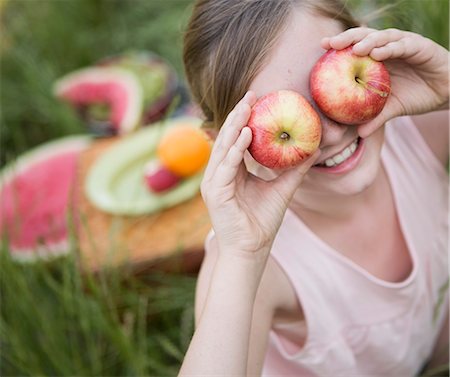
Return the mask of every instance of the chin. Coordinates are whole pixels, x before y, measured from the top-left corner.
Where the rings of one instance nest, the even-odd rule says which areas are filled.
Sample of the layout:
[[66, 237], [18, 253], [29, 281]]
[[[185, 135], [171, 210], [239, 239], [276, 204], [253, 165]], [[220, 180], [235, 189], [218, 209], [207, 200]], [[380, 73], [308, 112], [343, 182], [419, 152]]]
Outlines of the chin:
[[362, 169], [354, 174], [350, 174], [344, 179], [333, 187], [332, 191], [338, 194], [346, 196], [352, 196], [357, 195], [362, 193], [372, 185], [376, 178], [380, 167], [380, 163], [376, 164], [371, 164], [375, 166], [366, 166]]
[[349, 173], [344, 177], [340, 177], [331, 181], [330, 180], [322, 179], [325, 177], [317, 177], [310, 174], [306, 175], [302, 184], [300, 190], [314, 193], [316, 195], [328, 195], [351, 196], [357, 195], [362, 193], [373, 184], [379, 171], [380, 163], [376, 164], [372, 163], [371, 166], [365, 166], [357, 171]]

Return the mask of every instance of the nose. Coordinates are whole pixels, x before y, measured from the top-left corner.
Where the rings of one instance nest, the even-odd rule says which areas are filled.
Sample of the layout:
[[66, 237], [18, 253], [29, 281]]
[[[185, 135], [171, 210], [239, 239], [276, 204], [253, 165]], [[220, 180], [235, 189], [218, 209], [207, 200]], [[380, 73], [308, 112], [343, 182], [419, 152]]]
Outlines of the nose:
[[338, 145], [342, 142], [343, 136], [348, 132], [351, 126], [335, 122], [335, 121], [329, 118], [324, 114], [321, 111], [313, 101], [311, 101], [314, 108], [319, 115], [322, 127], [322, 138], [319, 147], [322, 149], [329, 146]]

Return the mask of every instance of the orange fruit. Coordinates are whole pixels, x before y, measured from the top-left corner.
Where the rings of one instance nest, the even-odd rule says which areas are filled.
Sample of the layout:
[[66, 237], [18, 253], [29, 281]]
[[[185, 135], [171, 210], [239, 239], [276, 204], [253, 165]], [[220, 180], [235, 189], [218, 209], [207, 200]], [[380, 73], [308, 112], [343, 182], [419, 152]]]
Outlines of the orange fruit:
[[206, 164], [209, 158], [211, 146], [206, 135], [201, 129], [186, 125], [181, 125], [169, 129], [162, 137], [157, 148], [157, 155], [163, 165], [172, 172], [182, 177], [188, 177], [200, 171]]

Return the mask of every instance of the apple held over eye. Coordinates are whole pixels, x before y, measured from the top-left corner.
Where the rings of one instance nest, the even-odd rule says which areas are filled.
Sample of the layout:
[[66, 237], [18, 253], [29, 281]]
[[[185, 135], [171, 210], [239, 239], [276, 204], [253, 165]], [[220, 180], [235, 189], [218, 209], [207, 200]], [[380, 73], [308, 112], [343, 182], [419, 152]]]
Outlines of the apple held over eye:
[[253, 158], [262, 165], [274, 169], [281, 169], [295, 166], [315, 152], [319, 146], [321, 138], [321, 126], [320, 119], [317, 113], [306, 99], [295, 91], [285, 90], [279, 90], [265, 95], [258, 99], [252, 109], [248, 123], [248, 127], [252, 130], [252, 141], [248, 149]]
[[383, 63], [375, 60], [368, 56], [357, 56], [352, 51], [352, 45], [342, 50], [330, 49], [319, 59], [312, 69], [310, 77], [310, 88], [313, 99], [324, 114], [337, 122], [345, 124], [360, 124], [375, 118], [382, 110], [390, 93], [390, 79], [388, 71]]

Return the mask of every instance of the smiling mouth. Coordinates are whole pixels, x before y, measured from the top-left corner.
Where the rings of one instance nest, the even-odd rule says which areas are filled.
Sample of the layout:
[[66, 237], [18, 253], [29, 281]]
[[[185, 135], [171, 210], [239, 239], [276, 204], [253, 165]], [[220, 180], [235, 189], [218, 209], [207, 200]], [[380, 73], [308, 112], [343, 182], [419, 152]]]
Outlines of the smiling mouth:
[[358, 137], [348, 146], [340, 152], [328, 158], [322, 162], [314, 165], [315, 166], [328, 168], [340, 165], [353, 155], [357, 149], [361, 139], [362, 138]]

